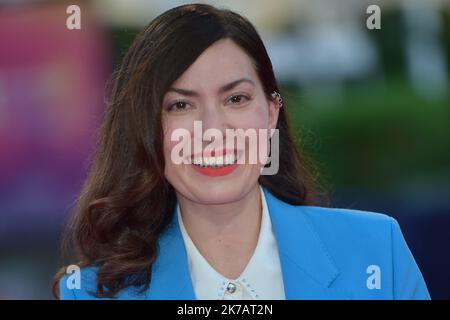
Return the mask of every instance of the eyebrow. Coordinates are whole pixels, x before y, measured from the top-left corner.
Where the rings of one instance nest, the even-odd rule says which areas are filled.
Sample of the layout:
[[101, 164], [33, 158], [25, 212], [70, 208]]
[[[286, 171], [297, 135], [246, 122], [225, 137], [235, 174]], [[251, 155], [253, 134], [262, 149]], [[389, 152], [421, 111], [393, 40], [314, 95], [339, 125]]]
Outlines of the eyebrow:
[[[241, 83], [246, 82], [252, 84], [254, 87], [255, 85], [254, 81], [251, 80], [247, 78], [243, 78], [236, 80], [224, 85], [219, 89], [219, 93], [223, 93], [228, 91], [232, 89]], [[172, 88], [169, 88], [168, 92], [176, 92], [183, 95], [187, 96], [191, 96], [195, 97], [199, 96], [199, 93], [195, 91], [185, 89], [170, 87]]]

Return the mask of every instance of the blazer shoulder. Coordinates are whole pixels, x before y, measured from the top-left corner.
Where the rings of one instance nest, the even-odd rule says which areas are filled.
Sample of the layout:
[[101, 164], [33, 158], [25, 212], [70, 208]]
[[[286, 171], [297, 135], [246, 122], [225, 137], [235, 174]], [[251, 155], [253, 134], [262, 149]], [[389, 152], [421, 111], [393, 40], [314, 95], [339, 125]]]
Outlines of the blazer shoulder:
[[75, 265], [72, 265], [67, 268], [67, 274], [62, 277], [59, 281], [59, 291], [61, 300], [77, 300], [96, 299], [95, 294], [94, 294], [97, 290], [97, 275], [98, 267], [94, 266], [89, 266], [81, 268]]
[[59, 284], [60, 299], [65, 300], [104, 300], [117, 299], [130, 300], [128, 299], [137, 300], [146, 299], [146, 291], [133, 286], [129, 286], [121, 290], [112, 298], [102, 298], [96, 296], [97, 291], [97, 281], [99, 268], [98, 265], [93, 265], [79, 268], [74, 265], [69, 268], [69, 272], [60, 279]]
[[[390, 297], [394, 299], [430, 299], [426, 284], [423, 278], [422, 274], [404, 237], [400, 226], [396, 219], [386, 214], [374, 212], [350, 209], [315, 207], [304, 206], [298, 209], [306, 215], [310, 223], [329, 249], [347, 279], [352, 279], [353, 275], [359, 267], [375, 264], [380, 266], [384, 276], [385, 285], [392, 288]], [[351, 253], [351, 259], [349, 259], [349, 249]]]
[[378, 252], [379, 255], [388, 255], [399, 242], [404, 240], [403, 234], [397, 220], [387, 214], [377, 212], [340, 208], [336, 208], [314, 207], [303, 207], [301, 210], [314, 229], [320, 236], [330, 247], [334, 247], [339, 252], [347, 252], [348, 247], [356, 251], [360, 250], [364, 252], [370, 251], [374, 253]]
[[265, 190], [266, 199], [268, 200], [269, 209], [273, 209], [282, 220], [287, 220], [293, 222], [296, 220], [303, 221], [302, 217], [306, 216], [312, 223], [322, 227], [330, 225], [335, 229], [336, 225], [340, 225], [344, 227], [354, 226], [357, 225], [362, 228], [366, 227], [372, 229], [378, 226], [385, 228], [386, 226], [390, 228], [393, 218], [383, 213], [382, 213], [352, 209], [315, 206], [295, 205], [286, 202], [277, 197], [267, 190]]
[[367, 231], [373, 233], [381, 232], [390, 233], [393, 226], [398, 225], [397, 221], [392, 217], [386, 214], [377, 212], [340, 208], [333, 208], [309, 206], [301, 206], [301, 211], [311, 220], [314, 225], [327, 229], [332, 227], [335, 232], [341, 230], [344, 232], [354, 231], [358, 231], [362, 232]]
[[314, 206], [300, 206], [303, 210], [303, 211], [314, 219], [332, 219], [334, 223], [340, 221], [344, 222], [367, 223], [379, 222], [384, 223], [391, 223], [393, 218], [387, 214], [378, 212], [360, 210], [356, 209], [342, 208], [337, 208]]
[[337, 245], [343, 248], [347, 245], [363, 245], [360, 240], [364, 238], [364, 247], [370, 246], [379, 247], [385, 244], [389, 245], [391, 230], [395, 220], [386, 214], [375, 212], [351, 209], [314, 206], [296, 205], [287, 203], [276, 197], [267, 191], [266, 194], [268, 201], [269, 210], [273, 210], [272, 215], [284, 229], [294, 229], [305, 226], [325, 242], [329, 241], [331, 246]]
[[337, 208], [333, 208], [306, 206], [299, 206], [296, 211], [299, 216], [302, 216], [304, 221], [309, 227], [333, 254], [338, 261], [340, 256], [347, 260], [349, 249], [350, 247], [354, 256], [367, 257], [369, 252], [373, 255], [383, 256], [387, 258], [391, 251], [392, 245], [396, 237], [393, 237], [393, 233], [400, 232], [395, 219], [385, 214], [374, 212], [360, 210]]

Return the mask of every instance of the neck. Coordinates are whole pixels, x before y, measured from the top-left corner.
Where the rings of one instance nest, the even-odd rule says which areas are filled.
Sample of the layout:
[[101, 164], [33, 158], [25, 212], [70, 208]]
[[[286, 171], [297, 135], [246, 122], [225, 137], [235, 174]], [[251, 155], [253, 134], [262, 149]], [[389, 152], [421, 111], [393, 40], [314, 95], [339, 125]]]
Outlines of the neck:
[[[187, 232], [195, 245], [200, 252], [216, 270], [231, 278], [236, 278], [251, 257], [256, 246], [258, 240], [260, 228], [262, 211], [260, 190], [258, 184], [256, 184], [245, 196], [238, 200], [233, 202], [223, 204], [211, 205], [207, 205], [194, 202], [180, 195], [177, 195], [184, 226]], [[237, 262], [235, 266], [229, 266], [229, 260]]]

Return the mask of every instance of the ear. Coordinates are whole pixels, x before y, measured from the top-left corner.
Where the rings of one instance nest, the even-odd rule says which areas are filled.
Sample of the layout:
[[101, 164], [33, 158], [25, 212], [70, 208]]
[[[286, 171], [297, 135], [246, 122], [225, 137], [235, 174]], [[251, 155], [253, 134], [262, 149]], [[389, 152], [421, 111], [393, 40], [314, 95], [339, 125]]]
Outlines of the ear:
[[269, 110], [269, 119], [268, 125], [269, 125], [268, 129], [275, 129], [277, 124], [279, 113], [280, 108], [278, 107], [278, 103], [277, 101], [273, 99], [269, 99], [268, 112]]

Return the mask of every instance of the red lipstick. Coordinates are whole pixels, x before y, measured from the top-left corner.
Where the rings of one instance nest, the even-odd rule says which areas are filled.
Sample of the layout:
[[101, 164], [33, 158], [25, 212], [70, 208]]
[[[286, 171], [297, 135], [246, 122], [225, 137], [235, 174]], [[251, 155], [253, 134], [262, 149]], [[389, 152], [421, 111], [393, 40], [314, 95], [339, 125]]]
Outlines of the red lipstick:
[[[236, 149], [232, 150], [228, 149], [229, 150], [224, 149], [220, 150], [213, 150], [207, 153], [203, 152], [203, 157], [209, 157], [207, 156], [213, 157], [217, 154], [224, 157], [227, 155], [233, 154], [236, 158], [235, 159], [235, 163], [226, 165], [216, 166], [204, 166], [200, 165], [190, 164], [195, 171], [203, 175], [208, 176], [214, 177], [223, 176], [227, 175], [233, 172], [239, 165], [237, 162], [238, 153], [237, 153]], [[202, 153], [192, 157], [191, 159], [198, 158], [202, 157]]]
[[235, 164], [223, 166], [221, 167], [204, 167], [193, 165], [191, 164], [194, 170], [204, 175], [209, 176], [213, 176], [217, 177], [218, 176], [224, 176], [229, 174], [235, 170], [239, 165], [236, 162]]

